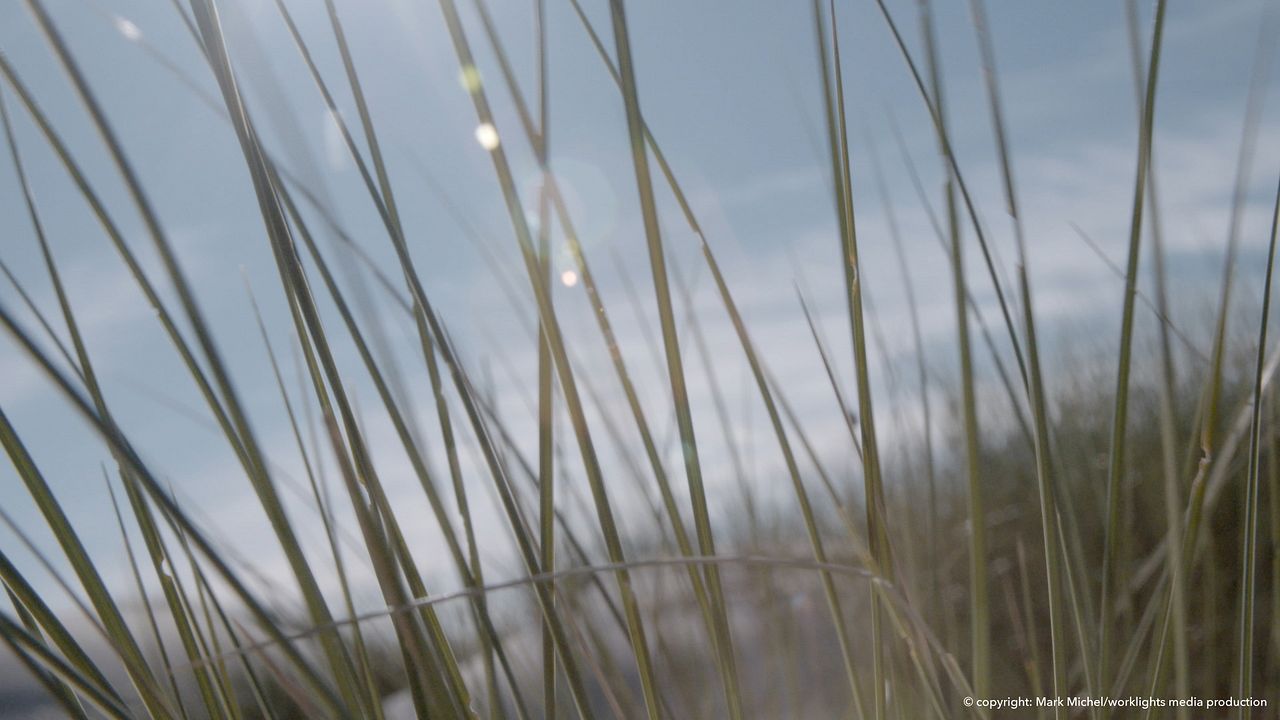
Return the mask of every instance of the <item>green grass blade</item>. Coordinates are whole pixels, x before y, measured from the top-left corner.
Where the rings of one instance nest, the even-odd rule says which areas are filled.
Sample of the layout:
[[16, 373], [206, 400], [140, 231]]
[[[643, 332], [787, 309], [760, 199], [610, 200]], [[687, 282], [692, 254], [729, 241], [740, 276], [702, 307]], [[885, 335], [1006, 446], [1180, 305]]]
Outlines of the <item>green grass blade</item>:
[[133, 683], [150, 712], [157, 718], [171, 717], [167, 701], [163, 696], [135, 638], [74, 527], [17, 434], [7, 415], [0, 409], [0, 443], [70, 563], [116, 648]]
[[[552, 572], [555, 568], [554, 439], [555, 401], [553, 380], [554, 368], [547, 337], [540, 324], [538, 335], [537, 371], [538, 383], [539, 510], [541, 565], [543, 572]], [[543, 282], [551, 286], [551, 261], [550, 238], [551, 228], [549, 152], [550, 144], [548, 73], [545, 0], [538, 0], [535, 10], [537, 49], [538, 110], [539, 117], [536, 153], [541, 173], [538, 207], [538, 250]], [[555, 649], [550, 627], [544, 622], [542, 628], [544, 718], [556, 718], [556, 672]], [[481, 16], [495, 47], [500, 46], [488, 20], [488, 12], [483, 12]], [[534, 135], [531, 127], [525, 131], [533, 140]], [[477, 6], [483, 8], [483, 0], [477, 0]], [[505, 58], [505, 53], [500, 53], [499, 58]], [[504, 66], [504, 76], [509, 74]]]
[[[695, 528], [700, 550], [705, 555], [715, 555], [715, 549], [681, 352], [676, 327], [664, 249], [658, 219], [641, 116], [639, 95], [626, 21], [625, 9], [621, 0], [612, 0], [610, 6], [620, 83], [626, 113], [633, 163], [663, 340], [668, 377], [675, 409], [690, 496], [693, 504]], [[724, 610], [724, 601], [718, 572], [711, 566], [704, 572], [712, 603], [720, 612], [716, 625], [715, 644], [720, 651], [724, 671], [733, 672], [731, 632]], [[740, 698], [727, 690], [726, 697], [731, 717], [741, 717]], [[656, 708], [650, 707], [650, 716], [654, 716]]]
[[[84, 707], [72, 689], [68, 685], [51, 673], [47, 672], [25, 652], [12, 643], [11, 648], [19, 658], [37, 678], [38, 682], [45, 687], [60, 705], [66, 710], [69, 717], [79, 720], [88, 720]], [[23, 627], [34, 637], [39, 638], [41, 634], [39, 625], [34, 616], [25, 608], [14, 594], [6, 588], [6, 592]]]
[[[595, 508], [610, 558], [616, 562], [624, 562], [621, 542], [571, 367], [569, 363], [557, 320], [551, 305], [548, 286], [542, 282], [535, 249], [504, 149], [499, 143], [490, 153], [537, 305], [540, 320], [546, 331], [559, 381], [595, 504]], [[641, 616], [628, 574], [623, 570], [616, 577], [630, 632], [631, 646], [642, 681], [641, 685], [650, 713], [656, 713], [658, 705], [652, 679], [652, 670]], [[441, 0], [440, 4], [460, 66], [466, 68], [476, 65], [453, 0]], [[477, 88], [471, 95], [479, 123], [494, 126], [493, 117], [483, 88]], [[585, 706], [579, 702], [579, 710], [584, 712]]]
[[85, 652], [72, 634], [40, 595], [29, 583], [4, 553], [0, 552], [0, 579], [7, 591], [20, 606], [20, 611], [25, 615], [31, 617], [62, 655], [66, 662], [78, 672], [84, 681], [93, 684], [100, 695], [110, 699], [113, 704], [124, 706], [124, 700], [120, 697], [93, 660]]
[[1107, 677], [1111, 643], [1111, 588], [1115, 578], [1115, 556], [1120, 530], [1120, 491], [1124, 476], [1135, 295], [1144, 209], [1151, 152], [1159, 62], [1162, 43], [1166, 2], [1160, 0], [1156, 6], [1151, 48], [1144, 83], [1144, 98], [1139, 129], [1138, 157], [1129, 235], [1129, 245], [1122, 316], [1115, 403], [1113, 414], [1107, 488], [1107, 524], [1101, 572], [1101, 591], [1099, 604], [1098, 677]]
[[[1262, 447], [1261, 433], [1264, 398], [1262, 388], [1263, 371], [1266, 361], [1268, 319], [1270, 314], [1273, 273], [1280, 222], [1280, 184], [1278, 184], [1271, 226], [1261, 316], [1258, 334], [1258, 347], [1254, 378], [1248, 464], [1243, 510], [1244, 534], [1241, 551], [1241, 563], [1239, 635], [1239, 649], [1237, 659], [1238, 682], [1235, 695], [1240, 698], [1252, 698], [1254, 673], [1254, 628], [1257, 585], [1259, 493], [1259, 481]], [[1241, 720], [1252, 718], [1252, 707], [1246, 706], [1237, 710], [1237, 717]]]
[[[953, 305], [957, 313], [956, 327], [961, 381], [966, 474], [970, 508], [970, 618], [973, 685], [979, 697], [990, 696], [991, 650], [991, 628], [986, 533], [987, 522], [979, 464], [980, 449], [978, 415], [967, 300], [968, 293], [955, 191], [955, 175], [948, 163], [944, 194], [947, 236], [950, 240], [950, 255], [954, 295]], [[924, 37], [925, 63], [940, 149], [945, 159], [950, 153], [944, 96], [931, 3], [921, 3], [921, 31]]]
[[[815, 0], [813, 8], [826, 121], [845, 287], [845, 300], [850, 324], [862, 443], [862, 453], [867, 529], [871, 550], [880, 571], [890, 578], [894, 576], [892, 552], [886, 527], [886, 514], [878, 446], [876, 438], [863, 308], [863, 301], [844, 100], [843, 71], [839, 50], [837, 20], [834, 3], [829, 1], [831, 53], [828, 57], [828, 33], [824, 26], [821, 2]], [[875, 720], [884, 720], [887, 686], [884, 664], [886, 645], [883, 641], [879, 598], [872, 594], [873, 707]]]
[[[763, 368], [723, 276], [708, 244], [702, 243], [702, 252], [716, 285], [718, 292], [732, 323], [749, 365], [783, 455], [801, 511], [812, 552], [816, 563], [827, 563], [827, 558], [817, 521], [795, 457]], [[833, 580], [829, 574], [822, 573], [823, 587], [839, 643], [856, 716], [862, 719], [866, 714], [844, 614]]]
[[[0, 637], [21, 661], [34, 671], [44, 671], [74, 689], [107, 717], [116, 720], [128, 720], [131, 716], [127, 708], [112, 697], [102, 692], [93, 681], [86, 678], [74, 667], [68, 664], [52, 652], [38, 639], [18, 624], [6, 613], [0, 612]], [[37, 672], [37, 679], [44, 679], [43, 673]], [[59, 692], [50, 688], [57, 698]]]
[[[1028, 274], [1029, 261], [1022, 217], [1020, 213], [995, 64], [993, 45], [987, 27], [985, 8], [981, 0], [971, 0], [971, 9], [981, 54], [988, 99], [999, 159], [1006, 206], [1012, 221], [1019, 257], [1018, 278], [1023, 314], [1023, 328], [1030, 369], [1028, 392], [1035, 430], [1034, 444], [1048, 579], [1054, 686], [1055, 697], [1066, 693], [1066, 664], [1061, 625], [1059, 578], [1061, 563], [1059, 541], [1065, 536], [1060, 520], [1060, 510], [1055, 500], [1057, 489], [1051, 456], [1050, 419], [1041, 367], [1033, 301]], [[1078, 630], [1087, 686], [1093, 689], [1088, 664], [1085, 619], [1081, 609], [1069, 562], [1066, 567], [1070, 600]]]
[[[928, 491], [928, 514], [927, 545], [930, 557], [939, 557], [938, 530], [939, 524], [936, 469], [933, 442], [933, 418], [930, 400], [930, 387], [925, 350], [921, 330], [915, 290], [897, 218], [885, 181], [878, 153], [873, 142], [868, 142], [869, 159], [888, 228], [907, 305], [913, 341], [922, 417], [922, 435], [924, 446], [925, 477]], [[935, 617], [940, 618], [940, 584], [936, 564], [931, 563], [930, 578], [930, 591]]]
[[181, 717], [186, 720], [189, 716], [178, 685], [176, 676], [172, 671], [173, 664], [157, 620], [157, 614], [145, 586], [136, 556], [115, 491], [105, 466], [103, 470], [104, 479], [129, 563], [134, 586], [143, 605], [156, 649], [160, 657], [161, 666], [165, 669], [177, 708]]
[[[314, 699], [336, 715], [343, 716], [339, 711], [340, 703], [328, 685], [295, 648], [287, 643], [284, 632], [276, 624], [274, 616], [250, 592], [225, 559], [167, 494], [137, 455], [130, 443], [111, 425], [97, 415], [90, 402], [80, 394], [63, 372], [59, 370], [16, 322], [7, 309], [0, 305], [0, 323], [21, 349], [52, 382], [57, 390], [71, 405], [73, 410], [86, 420], [94, 431], [121, 457], [126, 470], [134, 474], [161, 509], [189, 534], [193, 543], [270, 637], [282, 643], [281, 650], [315, 695]], [[17, 458], [9, 456], [22, 467], [34, 471], [29, 456], [22, 452]]]

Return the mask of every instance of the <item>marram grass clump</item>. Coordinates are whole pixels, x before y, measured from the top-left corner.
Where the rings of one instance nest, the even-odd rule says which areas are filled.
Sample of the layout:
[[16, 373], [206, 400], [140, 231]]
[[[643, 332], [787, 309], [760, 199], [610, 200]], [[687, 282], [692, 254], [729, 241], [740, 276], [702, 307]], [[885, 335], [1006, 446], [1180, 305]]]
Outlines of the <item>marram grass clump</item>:
[[[793, 102], [811, 122], [829, 222], [823, 278], [771, 268], [768, 277], [798, 299], [768, 309], [805, 336], [804, 348], [779, 348], [730, 252], [701, 178], [690, 182], [669, 123], [649, 125], [652, 15], [620, 0], [491, 10], [483, 0], [438, 0], [437, 45], [422, 52], [458, 79], [490, 196], [484, 218], [449, 200], [465, 174], [440, 181], [418, 152], [463, 142], [441, 129], [406, 139], [382, 99], [390, 82], [410, 93], [421, 69], [363, 60], [359, 29], [417, 18], [423, 6], [192, 0], [170, 4], [178, 35], [154, 39], [101, 4], [75, 20], [43, 0], [24, 0], [32, 31], [62, 75], [35, 71], [0, 49], [0, 115], [19, 213], [4, 218], [0, 260], [21, 243], [39, 273], [5, 270], [0, 321], [43, 403], [69, 408], [102, 467], [100, 515], [121, 543], [112, 555], [69, 497], [58, 458], [44, 458], [18, 403], [0, 402], [0, 441], [30, 508], [3, 514], [10, 531], [0, 549], [0, 636], [37, 691], [13, 694], [15, 717], [196, 718], [939, 718], [1000, 716], [1016, 705], [1027, 717], [1202, 717], [1202, 700], [1227, 700], [1232, 718], [1272, 717], [1280, 697], [1280, 445], [1269, 320], [1280, 191], [1266, 197], [1267, 235], [1241, 221], [1257, 193], [1250, 184], [1274, 52], [1274, 14], [1267, 10], [1244, 115], [1235, 186], [1214, 191], [1230, 199], [1224, 263], [1208, 320], [1190, 324], [1167, 264], [1158, 139], [1167, 2], [1127, 3], [1129, 42], [1136, 114], [1119, 299], [1068, 332], [1033, 280], [1044, 229], [1027, 218], [993, 35], [983, 0], [970, 0], [968, 23], [939, 23], [931, 2], [866, 4], [881, 39], [936, 157], [923, 181], [893, 118], [895, 143], [854, 144], [871, 110], [854, 96], [849, 5], [787, 6], [809, 26], [813, 69], [794, 77], [818, 96]], [[176, 82], [151, 89], [145, 103], [199, 100], [235, 153], [239, 196], [262, 262], [244, 269], [251, 313], [233, 318], [255, 347], [234, 343], [223, 304], [191, 278], [199, 259], [173, 224], [182, 212], [132, 130], [112, 119], [126, 95], [98, 78], [97, 46], [78, 47], [82, 22], [101, 22]], [[230, 460], [216, 480], [249, 500], [235, 527], [267, 539], [250, 555], [200, 504], [132, 420], [135, 388], [116, 383], [86, 329], [94, 314], [65, 261], [90, 240], [66, 237], [63, 213], [83, 214], [148, 306], [175, 372], [154, 378]], [[591, 194], [564, 181], [558, 147], [580, 149], [579, 128], [550, 111], [560, 86], [608, 95], [627, 197], [629, 253], [603, 247]], [[502, 297], [516, 329], [477, 355], [447, 272], [457, 258], [420, 219], [424, 184], [487, 264], [493, 283], [475, 292]], [[886, 171], [908, 174], [925, 224], [899, 223]], [[978, 95], [991, 144], [967, 143], [976, 118], [951, 112], [959, 89]], [[591, 50], [592, 67], [556, 67], [557, 46], [570, 31]], [[315, 158], [300, 99], [323, 107], [326, 158]], [[298, 62], [294, 82], [280, 84], [268, 56]], [[879, 313], [871, 288], [895, 287], [900, 305]], [[1266, 265], [1261, 284], [1237, 270], [1242, 252]], [[948, 48], [964, 43], [976, 65], [960, 67]], [[265, 391], [244, 379], [255, 365], [271, 379]], [[1161, 699], [1115, 710], [1106, 699]], [[45, 196], [53, 167], [66, 193]], [[926, 276], [925, 246], [945, 271]], [[814, 284], [839, 301], [820, 307]], [[421, 185], [396, 172], [413, 164]]]

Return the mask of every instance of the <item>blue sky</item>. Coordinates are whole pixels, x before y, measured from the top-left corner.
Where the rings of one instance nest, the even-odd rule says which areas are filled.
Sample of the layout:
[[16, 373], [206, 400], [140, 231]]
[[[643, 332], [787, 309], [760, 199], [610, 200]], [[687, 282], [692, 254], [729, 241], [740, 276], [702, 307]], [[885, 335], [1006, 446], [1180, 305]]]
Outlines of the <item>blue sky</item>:
[[[807, 2], [628, 3], [644, 114], [688, 192], [758, 343], [822, 448], [847, 469], [853, 460], [796, 302], [792, 281], [804, 279], [838, 359], [848, 357], [834, 219], [827, 184], [812, 18]], [[156, 51], [207, 94], [217, 89], [170, 5], [149, 0], [49, 0], [48, 4], [131, 157], [209, 317], [258, 432], [285, 478], [302, 476], [244, 289], [246, 278], [257, 294], [295, 396], [300, 385], [287, 349], [292, 333], [242, 158], [230, 128], [148, 50]], [[506, 214], [437, 7], [407, 0], [338, 1], [424, 282], [473, 370], [491, 375], [498, 404], [528, 449], [536, 440], [527, 403], [533, 371], [532, 305]], [[1136, 114], [1122, 2], [1030, 3], [990, 0], [988, 7], [1029, 235], [1038, 309], [1054, 335], [1107, 353], [1121, 283], [1075, 235], [1075, 222], [1116, 259], [1123, 257], [1136, 156]], [[112, 406], [138, 447], [212, 530], [268, 571], [281, 568], [246, 480], [202, 413], [196, 392], [136, 287], [31, 122], [3, 88], [43, 218]], [[1264, 2], [1201, 3], [1175, 0], [1170, 6], [1158, 102], [1157, 167], [1181, 318], [1196, 327], [1220, 264], [1246, 96]], [[905, 305], [869, 160], [872, 144], [882, 161], [919, 292], [933, 372], [944, 382], [953, 375], [947, 265], [915, 196], [889, 126], [896, 122], [935, 202], [941, 175], [928, 118], [873, 2], [839, 3], [864, 271], [891, 358], [910, 350]], [[624, 276], [639, 290], [645, 323], [655, 324], [622, 103], [566, 1], [548, 2], [552, 161], [657, 426], [668, 428], [665, 384], [624, 293]], [[349, 232], [388, 268], [391, 247], [270, 0], [220, 2], [244, 84], [276, 155], [326, 198]], [[110, 457], [8, 337], [0, 338], [0, 400], [113, 583], [128, 578], [99, 469]], [[22, 3], [0, 4], [0, 46], [71, 146], [153, 277], [160, 278], [153, 251], [92, 127]], [[967, 2], [939, 2], [939, 31], [954, 145], [1007, 272], [1014, 260]], [[761, 493], [772, 494], [776, 450], [751, 402], [741, 355], [669, 192], [659, 187], [666, 242], [683, 272], [700, 275], [693, 300], [751, 452]], [[348, 341], [337, 352], [354, 379], [374, 453], [396, 498], [422, 507], [409, 532], [428, 549], [436, 542], [426, 506]], [[6, 152], [0, 160], [0, 254], [47, 313], [57, 309]], [[1280, 162], [1280, 125], [1270, 102], [1262, 114], [1244, 225], [1243, 288], [1256, 288], [1271, 192]], [[579, 286], [560, 286], [555, 299], [584, 373], [599, 385], [610, 412], [621, 402]], [[498, 112], [498, 132], [516, 164], [525, 207], [536, 208], [537, 171], [472, 12], [464, 16]], [[410, 325], [381, 297], [377, 308], [428, 437], [435, 424]], [[356, 119], [321, 3], [290, 5], [349, 123]], [[531, 3], [494, 0], [491, 7], [527, 95], [533, 86]], [[49, 538], [11, 467], [0, 465], [0, 504], [45, 548]], [[725, 463], [700, 364], [690, 361], [694, 398], [709, 466]], [[888, 436], [906, 437], [911, 412], [893, 402], [914, 385], [896, 388], [876, 360]], [[499, 273], [520, 295], [514, 309], [450, 205], [495, 252]], [[495, 516], [485, 523], [487, 559], [506, 572], [505, 536]], [[970, 236], [970, 275], [989, 322], [999, 326]], [[916, 53], [916, 3], [889, 2]], [[0, 543], [48, 586], [9, 532], [0, 529]], [[605, 3], [586, 2], [593, 23], [608, 36]], [[319, 540], [314, 516], [300, 507], [295, 513], [308, 539]], [[489, 499], [482, 472], [472, 474], [482, 509]], [[16, 312], [19, 298], [5, 285], [0, 303]], [[1142, 33], [1149, 42], [1150, 3], [1143, 2]], [[624, 512], [624, 522], [641, 531], [644, 515]], [[1005, 407], [992, 396], [985, 411], [998, 417]], [[575, 451], [568, 445], [562, 454], [573, 474]], [[571, 265], [560, 249], [556, 274]], [[839, 369], [851, 389], [851, 366]]]

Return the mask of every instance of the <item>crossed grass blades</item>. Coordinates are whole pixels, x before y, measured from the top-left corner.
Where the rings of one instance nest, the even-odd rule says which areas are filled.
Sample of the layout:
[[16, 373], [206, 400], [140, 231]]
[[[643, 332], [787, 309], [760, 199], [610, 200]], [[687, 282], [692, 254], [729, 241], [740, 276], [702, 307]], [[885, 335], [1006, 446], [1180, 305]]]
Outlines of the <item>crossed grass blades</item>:
[[[165, 57], [128, 23], [116, 27], [222, 119], [239, 144], [293, 332], [272, 338], [259, 312], [256, 322], [305, 475], [296, 499], [321, 520], [326, 545], [304, 549], [274, 466], [255, 426], [172, 241], [93, 87], [42, 0], [24, 0], [100, 140], [160, 265], [150, 272], [31, 87], [0, 52], [0, 122], [27, 217], [5, 219], [11, 235], [34, 234], [57, 306], [37, 306], [24, 279], [2, 268], [23, 307], [0, 306], [0, 324], [102, 442], [104, 473], [134, 584], [112, 589], [7, 414], [0, 408], [0, 442], [64, 557], [51, 558], [3, 517], [63, 592], [47, 597], [0, 550], [0, 577], [12, 607], [0, 614], [0, 637], [64, 713], [73, 718], [387, 718], [385, 698], [399, 689], [419, 717], [938, 717], [987, 714], [958, 701], [1001, 694], [1277, 697], [1279, 685], [1280, 482], [1268, 323], [1280, 188], [1271, 225], [1261, 315], [1244, 372], [1231, 364], [1233, 306], [1245, 302], [1233, 269], [1276, 26], [1264, 19], [1244, 122], [1212, 346], [1202, 353], [1171, 320], [1153, 157], [1166, 0], [1155, 1], [1145, 33], [1137, 1], [1126, 4], [1138, 118], [1132, 204], [1114, 390], [1064, 403], [1051, 395], [1060, 363], [1042, 353], [1028, 265], [1036, 236], [1024, 227], [986, 8], [970, 0], [1006, 211], [1016, 250], [1014, 282], [1002, 272], [949, 131], [939, 34], [929, 0], [918, 3], [918, 41], [884, 0], [874, 2], [933, 128], [944, 182], [936, 198], [926, 191], [900, 137], [900, 155], [951, 268], [959, 413], [939, 421], [911, 276], [875, 147], [865, 165], [851, 154], [837, 3], [794, 8], [812, 16], [825, 155], [852, 355], [833, 354], [798, 282], [798, 318], [807, 323], [859, 464], [852, 476], [824, 460], [758, 348], [693, 203], [645, 119], [625, 3], [567, 1], [623, 107], [653, 295], [626, 288], [634, 312], [650, 301], [659, 327], [640, 347], [623, 347], [553, 167], [546, 0], [535, 0], [534, 89], [523, 86], [485, 0], [437, 1], [509, 219], [512, 246], [498, 247], [459, 217], [515, 310], [536, 308], [536, 458], [492, 398], [487, 370], [464, 361], [418, 270], [426, 242], [406, 232], [375, 122], [335, 0], [322, 3], [332, 38], [305, 38], [285, 0], [272, 3], [336, 128], [386, 237], [349, 234], [310, 174], [263, 143], [262, 110], [247, 99], [217, 0], [172, 1], [218, 92]], [[23, 157], [38, 150], [55, 156], [148, 303], [254, 493], [287, 562], [288, 608], [265, 599], [259, 577], [200, 522], [151, 467], [115, 417], [68, 293]], [[923, 421], [905, 449], [881, 444], [871, 352], [888, 357], [862, 277], [860, 245], [893, 243], [913, 329], [915, 388], [890, 387], [893, 402], [919, 402]], [[743, 449], [693, 301], [693, 284], [709, 275], [777, 447]], [[587, 375], [554, 307], [552, 240], [565, 243], [610, 363], [611, 379]], [[378, 471], [350, 378], [362, 371], [425, 493], [425, 508], [391, 503]], [[486, 580], [470, 491], [495, 495], [521, 567], [516, 580]], [[730, 494], [741, 496], [747, 527], [716, 527], [698, 442], [713, 423], [731, 452]], [[795, 515], [764, 523], [745, 454], [780, 452]], [[433, 587], [403, 529], [429, 511], [461, 588]], [[1015, 419], [1012, 428], [986, 428], [978, 416], [982, 350]], [[650, 536], [639, 542], [620, 529], [617, 475], [626, 477], [654, 517]], [[700, 255], [697, 267], [678, 267], [659, 213], [664, 196], [673, 200]], [[858, 234], [862, 177], [872, 176], [889, 219], [889, 238]], [[649, 353], [671, 392], [660, 419], [641, 399], [633, 365]], [[1134, 364], [1138, 300], [1158, 318], [1154, 371]], [[423, 367], [400, 368], [387, 351], [386, 322], [407, 322]], [[405, 384], [425, 369], [439, 437], [419, 428]], [[694, 423], [689, 358], [696, 355], [712, 393], [716, 422]], [[534, 203], [521, 196], [507, 148], [524, 144], [540, 170]], [[349, 576], [353, 557], [372, 569], [377, 598], [372, 611]], [[333, 43], [344, 72], [326, 77], [312, 57], [316, 43]], [[1014, 511], [1013, 532], [987, 535], [993, 499]], [[993, 293], [1001, 317], [990, 326], [974, 298], [973, 287]], [[601, 401], [598, 381], [623, 389], [623, 419]], [[528, 286], [507, 279], [497, 258], [517, 252]], [[657, 422], [673, 417], [679, 462], [672, 463]], [[1136, 392], [1156, 396], [1149, 423], [1132, 418]], [[32, 123], [45, 147], [22, 147], [13, 123]], [[826, 607], [793, 609], [783, 580]], [[1083, 463], [1102, 452], [1108, 459], [1104, 487]], [[618, 449], [626, 468], [605, 467], [602, 435]], [[280, 348], [295, 359], [300, 388], [289, 390]], [[371, 242], [389, 242], [394, 268], [372, 260]], [[946, 563], [947, 547], [965, 537], [967, 564]], [[423, 181], [457, 214], [430, 173], [419, 165]], [[512, 106], [515, 122], [499, 122], [491, 102]], [[1164, 512], [1136, 523], [1132, 508], [1150, 505]], [[564, 510], [572, 500], [596, 526], [585, 526]], [[1154, 299], [1138, 291], [1142, 271], [1154, 277]], [[1132, 464], [1138, 451], [1160, 458], [1157, 468]], [[446, 457], [447, 477], [426, 462], [437, 451]], [[344, 93], [356, 107], [354, 122], [338, 109]], [[381, 318], [371, 292], [400, 314]], [[964, 258], [977, 250], [982, 270], [972, 275]], [[851, 398], [839, 378], [851, 370], [856, 381]], [[1152, 244], [1151, 268], [1141, 266], [1144, 239]], [[127, 597], [141, 599], [142, 613], [124, 612]], [[566, 479], [582, 475], [590, 501]], [[478, 42], [494, 67], [479, 68]], [[1110, 415], [1109, 437], [1092, 431]]]

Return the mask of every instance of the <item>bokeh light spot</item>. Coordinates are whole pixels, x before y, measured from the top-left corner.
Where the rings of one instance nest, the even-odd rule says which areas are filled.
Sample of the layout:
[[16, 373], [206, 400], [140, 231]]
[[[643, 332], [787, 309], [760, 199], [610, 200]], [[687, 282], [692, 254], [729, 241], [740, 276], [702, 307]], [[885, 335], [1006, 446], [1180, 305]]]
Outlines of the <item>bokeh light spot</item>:
[[492, 124], [485, 122], [476, 127], [475, 132], [475, 138], [484, 149], [492, 151], [498, 147], [500, 142], [497, 130]]
[[126, 39], [133, 42], [138, 41], [142, 36], [142, 31], [134, 22], [122, 17], [117, 17], [115, 20], [115, 25], [119, 33]]

